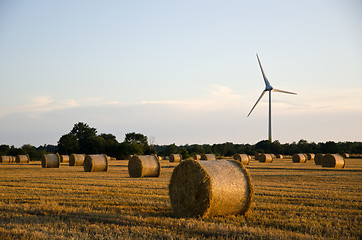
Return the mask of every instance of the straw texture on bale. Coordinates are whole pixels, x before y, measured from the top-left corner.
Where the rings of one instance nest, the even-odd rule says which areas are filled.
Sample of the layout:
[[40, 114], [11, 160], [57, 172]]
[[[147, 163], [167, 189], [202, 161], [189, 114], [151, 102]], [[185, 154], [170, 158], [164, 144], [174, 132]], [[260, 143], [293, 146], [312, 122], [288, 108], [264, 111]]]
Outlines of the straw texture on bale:
[[322, 164], [323, 156], [324, 158], [325, 154], [316, 154], [314, 160], [316, 165], [321, 165]]
[[346, 167], [345, 166], [345, 161], [343, 157], [341, 155], [337, 154], [327, 154], [323, 157], [322, 162], [322, 167], [342, 168]]
[[74, 154], [74, 153], [70, 155], [69, 162], [69, 166], [83, 166], [84, 158], [85, 160], [85, 155], [83, 154]]
[[98, 154], [96, 155], [87, 155], [84, 160], [83, 165], [85, 173], [86, 172], [93, 172], [104, 171], [108, 171], [109, 163], [109, 161], [107, 155], [103, 154]]
[[245, 214], [250, 207], [253, 195], [253, 187], [249, 173], [241, 163], [233, 160], [203, 161], [186, 160], [180, 163], [174, 170], [172, 174], [169, 186], [169, 193], [172, 207], [175, 214], [179, 217], [208, 217], [226, 215]]
[[235, 155], [234, 153], [233, 159], [234, 159], [239, 162], [240, 162], [245, 165], [248, 165], [250, 161], [250, 156], [249, 156], [246, 154], [240, 154], [236, 153]]
[[182, 159], [182, 155], [180, 154], [171, 154], [169, 157], [169, 162], [180, 162]]
[[59, 168], [60, 164], [60, 156], [57, 152], [56, 154], [43, 154], [41, 160], [42, 168]]
[[315, 156], [315, 154], [311, 153], [306, 153], [307, 159], [308, 160], [314, 160]]
[[147, 177], [158, 177], [160, 174], [161, 168], [159, 160], [155, 156], [151, 155], [143, 155], [137, 156], [135, 155], [129, 160], [128, 165], [128, 170], [130, 177], [136, 178]]
[[3, 163], [11, 163], [12, 159], [12, 156], [1, 156], [0, 158], [0, 162]]
[[17, 163], [28, 163], [30, 162], [30, 158], [28, 154], [24, 155], [17, 155], [15, 161]]
[[292, 157], [292, 162], [295, 163], [306, 163], [307, 159], [307, 158], [306, 154], [294, 154]]
[[201, 157], [200, 161], [201, 160], [205, 160], [212, 161], [216, 160], [216, 156], [213, 154], [202, 154]]
[[273, 162], [273, 158], [271, 154], [261, 154], [257, 156], [259, 157], [258, 158], [259, 162], [265, 163], [269, 163]]
[[201, 159], [201, 155], [198, 154], [194, 156], [194, 160], [200, 160]]
[[60, 155], [60, 162], [63, 163], [67, 163], [68, 162], [69, 164], [69, 155]]

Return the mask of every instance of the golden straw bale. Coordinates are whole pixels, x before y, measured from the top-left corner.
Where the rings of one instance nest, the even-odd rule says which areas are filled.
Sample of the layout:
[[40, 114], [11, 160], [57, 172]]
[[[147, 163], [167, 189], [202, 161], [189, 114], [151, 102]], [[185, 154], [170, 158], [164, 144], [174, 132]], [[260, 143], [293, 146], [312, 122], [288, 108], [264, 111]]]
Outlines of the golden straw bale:
[[169, 162], [180, 162], [182, 159], [182, 155], [180, 154], [171, 154], [169, 157]]
[[69, 164], [69, 155], [60, 155], [60, 162], [63, 163], [67, 163], [68, 162]]
[[201, 155], [198, 154], [194, 156], [194, 160], [200, 160], [201, 159]]
[[283, 159], [285, 157], [281, 154], [276, 154], [276, 158]]
[[316, 165], [321, 165], [322, 163], [323, 158], [325, 154], [319, 154], [321, 153], [317, 154], [316, 153], [314, 160]]
[[56, 154], [43, 154], [41, 160], [42, 168], [59, 168], [60, 164], [60, 156], [57, 152]]
[[250, 161], [250, 156], [249, 156], [246, 154], [242, 154], [236, 153], [235, 155], [234, 153], [233, 159], [234, 159], [239, 162], [240, 162], [245, 165], [248, 165]]
[[265, 163], [269, 163], [273, 162], [273, 158], [271, 154], [260, 154], [258, 157], [259, 162]]
[[213, 154], [202, 154], [201, 157], [200, 161], [201, 160], [205, 160], [212, 161], [216, 160], [216, 156]]
[[86, 156], [83, 163], [84, 171], [87, 172], [107, 171], [108, 171], [109, 163], [109, 159], [107, 155], [103, 154], [98, 154], [96, 155], [86, 155]]
[[139, 155], [141, 156], [134, 155], [128, 163], [128, 169], [130, 177], [136, 178], [145, 177], [158, 177], [160, 174], [161, 170], [161, 166], [159, 160], [155, 156], [151, 155]]
[[322, 167], [342, 168], [346, 167], [345, 166], [345, 159], [339, 154], [326, 154], [323, 158], [321, 163]]
[[1, 156], [0, 159], [0, 163], [11, 163], [12, 159], [12, 156]]
[[16, 161], [16, 157], [14, 156], [10, 156], [11, 158], [11, 163], [15, 163]]
[[249, 173], [241, 163], [233, 160], [203, 161], [186, 160], [180, 163], [174, 170], [172, 174], [169, 186], [169, 193], [172, 207], [175, 214], [179, 217], [208, 217], [226, 215], [245, 214], [250, 207], [253, 195], [253, 187]]
[[28, 154], [24, 155], [17, 155], [15, 161], [17, 163], [28, 163], [30, 162], [30, 158]]
[[311, 153], [306, 153], [307, 159], [308, 160], [314, 160], [315, 156], [315, 154]]
[[306, 154], [294, 154], [292, 157], [292, 162], [295, 163], [306, 163], [307, 159], [307, 158]]
[[69, 166], [83, 166], [84, 158], [85, 160], [85, 155], [83, 154], [74, 154], [74, 153], [70, 155], [69, 162]]
[[343, 156], [341, 157], [348, 158], [351, 156], [347, 153], [342, 153], [341, 155]]

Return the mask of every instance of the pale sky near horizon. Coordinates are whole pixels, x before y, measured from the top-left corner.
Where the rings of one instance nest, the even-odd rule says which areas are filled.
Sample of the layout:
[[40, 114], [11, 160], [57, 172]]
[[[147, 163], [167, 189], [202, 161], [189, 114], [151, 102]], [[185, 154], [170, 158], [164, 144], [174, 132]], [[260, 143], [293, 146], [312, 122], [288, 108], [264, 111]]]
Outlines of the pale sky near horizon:
[[78, 1], [10, 1], [2, 0], [0, 4], [0, 144], [20, 146], [27, 143], [36, 146], [47, 144], [56, 144], [60, 137], [70, 131], [75, 123], [84, 122], [97, 129], [98, 133], [113, 133], [121, 143], [128, 132], [138, 132], [153, 138], [156, 144], [193, 144], [233, 142], [254, 144], [267, 138], [268, 98], [267, 93], [248, 119], [246, 116], [265, 87], [256, 57], [258, 53], [269, 81], [273, 87], [299, 93], [295, 96], [279, 93], [272, 93], [273, 127], [273, 139], [285, 143], [304, 139], [310, 142], [341, 141], [362, 141], [362, 2], [357, 0], [249, 1]]

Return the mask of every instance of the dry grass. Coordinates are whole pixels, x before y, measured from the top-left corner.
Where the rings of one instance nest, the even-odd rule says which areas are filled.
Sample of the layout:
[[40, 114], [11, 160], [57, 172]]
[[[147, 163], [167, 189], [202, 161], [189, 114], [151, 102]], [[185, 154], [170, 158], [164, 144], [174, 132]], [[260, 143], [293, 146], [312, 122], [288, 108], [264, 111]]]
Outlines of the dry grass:
[[176, 218], [172, 212], [168, 192], [168, 187], [171, 174], [177, 164], [161, 160], [162, 170], [159, 178], [129, 178], [126, 161], [110, 161], [109, 172], [84, 172], [83, 166], [69, 167], [68, 163], [61, 164], [60, 168], [49, 169], [41, 168], [40, 162], [20, 165], [10, 164], [0, 164], [0, 239], [160, 239], [179, 239], [200, 238], [217, 239], [223, 238], [236, 239], [240, 238], [267, 239], [360, 239], [362, 235], [362, 159], [346, 159], [345, 169], [328, 169], [315, 165], [312, 160], [304, 164], [293, 164], [290, 159], [275, 159], [273, 163], [260, 163], [252, 159], [247, 167], [252, 176], [255, 194], [252, 206], [246, 216], [234, 216], [205, 218]]

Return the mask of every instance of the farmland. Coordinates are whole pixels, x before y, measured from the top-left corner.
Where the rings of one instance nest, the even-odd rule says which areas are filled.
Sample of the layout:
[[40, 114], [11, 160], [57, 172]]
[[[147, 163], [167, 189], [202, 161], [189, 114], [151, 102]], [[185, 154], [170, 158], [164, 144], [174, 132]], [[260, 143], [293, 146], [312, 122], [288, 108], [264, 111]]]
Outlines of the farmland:
[[362, 159], [346, 159], [346, 169], [333, 169], [316, 166], [312, 160], [302, 164], [292, 163], [291, 159], [278, 159], [271, 163], [262, 163], [252, 160], [247, 167], [251, 175], [255, 192], [252, 206], [246, 216], [224, 216], [209, 218], [176, 218], [172, 211], [168, 194], [168, 186], [172, 171], [177, 164], [161, 160], [161, 175], [157, 178], [129, 178], [126, 160], [111, 161], [108, 172], [85, 172], [82, 166], [71, 167], [66, 163], [62, 163], [59, 169], [42, 169], [39, 162], [32, 162], [28, 164], [0, 164], [0, 239], [131, 239], [180, 239], [199, 238], [218, 239], [222, 238], [237, 239], [241, 238], [266, 239], [362, 239]]

